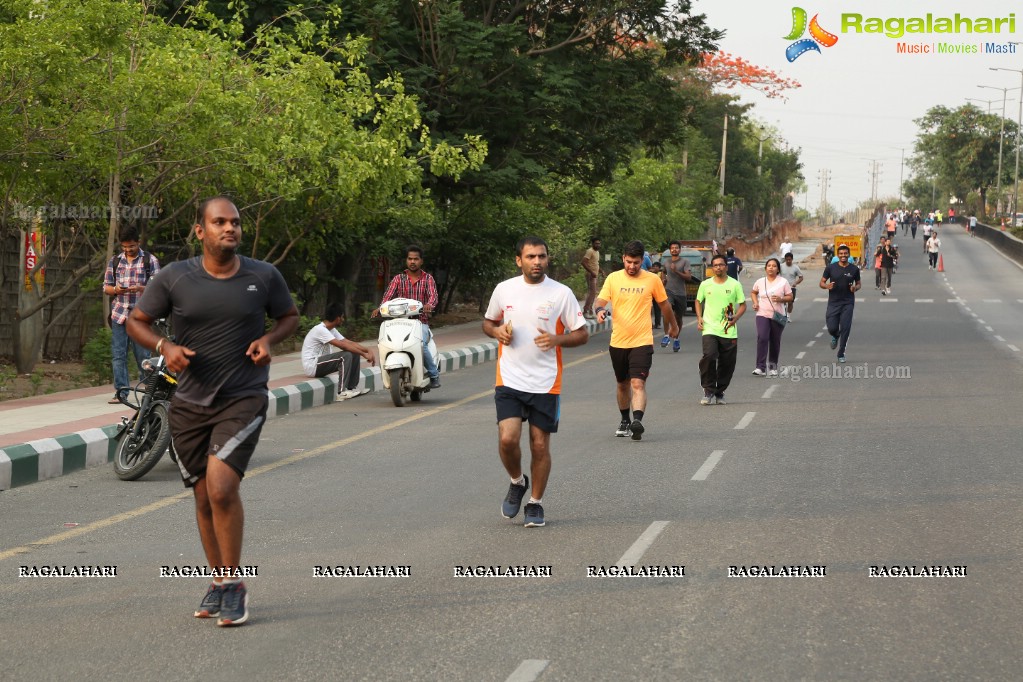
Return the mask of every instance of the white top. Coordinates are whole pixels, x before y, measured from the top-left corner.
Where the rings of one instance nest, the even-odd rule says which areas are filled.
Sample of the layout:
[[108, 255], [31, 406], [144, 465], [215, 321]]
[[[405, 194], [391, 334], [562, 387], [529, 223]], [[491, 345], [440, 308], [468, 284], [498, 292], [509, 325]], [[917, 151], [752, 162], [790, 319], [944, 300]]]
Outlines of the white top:
[[547, 351], [539, 350], [534, 341], [541, 329], [553, 335], [582, 328], [586, 323], [575, 295], [568, 287], [547, 277], [538, 284], [528, 284], [523, 275], [498, 283], [491, 297], [485, 316], [489, 320], [500, 323], [512, 322], [512, 342], [508, 345], [499, 344], [496, 384], [524, 392], [542, 394], [560, 394], [563, 350], [559, 346]]
[[793, 248], [793, 244], [790, 242], [782, 242], [779, 247], [779, 252], [782, 257], [787, 253], [791, 252]]
[[940, 248], [941, 243], [939, 238], [933, 236], [928, 239], [926, 243], [927, 251], [930, 253], [938, 253]]
[[311, 329], [304, 338], [301, 354], [303, 369], [307, 376], [315, 376], [317, 361], [321, 354], [333, 352], [330, 341], [334, 340], [341, 341], [346, 338], [335, 329], [327, 329], [326, 324], [322, 322]]

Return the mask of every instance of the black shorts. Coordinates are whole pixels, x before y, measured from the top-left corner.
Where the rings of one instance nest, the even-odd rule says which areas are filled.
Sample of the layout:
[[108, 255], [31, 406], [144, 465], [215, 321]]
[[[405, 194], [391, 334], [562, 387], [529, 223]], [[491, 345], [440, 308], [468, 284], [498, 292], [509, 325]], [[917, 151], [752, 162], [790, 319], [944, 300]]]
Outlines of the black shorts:
[[641, 379], [645, 381], [648, 377], [652, 365], [653, 345], [630, 348], [609, 347], [609, 352], [616, 381], [623, 382], [629, 379]]
[[796, 299], [796, 287], [791, 287], [792, 295], [793, 298], [792, 299], [793, 303]]
[[234, 469], [242, 478], [257, 444], [266, 416], [268, 405], [268, 397], [266, 393], [215, 400], [209, 407], [173, 399], [169, 419], [174, 447], [177, 454], [179, 468], [186, 487], [192, 487], [205, 475], [209, 456], [216, 456]]
[[495, 402], [498, 422], [513, 418], [519, 418], [523, 421], [528, 420], [530, 424], [548, 433], [557, 433], [560, 417], [560, 394], [543, 394], [523, 392], [506, 386], [497, 386], [495, 390]]

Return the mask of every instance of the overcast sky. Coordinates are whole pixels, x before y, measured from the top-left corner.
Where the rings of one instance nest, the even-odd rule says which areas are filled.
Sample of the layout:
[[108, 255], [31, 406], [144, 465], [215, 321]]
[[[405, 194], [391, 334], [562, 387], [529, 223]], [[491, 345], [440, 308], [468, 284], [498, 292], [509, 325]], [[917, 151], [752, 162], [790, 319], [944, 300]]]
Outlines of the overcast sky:
[[[1002, 90], [982, 89], [977, 85], [1018, 88], [1007, 93], [1006, 117], [1015, 121], [1019, 113], [1020, 73], [990, 71], [989, 66], [1023, 70], [1023, 46], [1015, 46], [1016, 54], [969, 53], [965, 54], [898, 54], [898, 43], [923, 43], [937, 49], [939, 43], [980, 47], [989, 42], [1023, 41], [1023, 5], [1005, 1], [975, 0], [968, 2], [901, 0], [816, 0], [812, 3], [771, 0], [694, 0], [694, 12], [706, 14], [710, 26], [727, 31], [720, 48], [801, 83], [801, 88], [789, 90], [787, 100], [769, 99], [746, 87], [730, 90], [745, 102], [756, 104], [752, 116], [778, 128], [789, 145], [802, 148], [803, 172], [809, 186], [808, 200], [811, 211], [821, 198], [820, 171], [829, 170], [828, 203], [840, 209], [850, 209], [871, 196], [871, 161], [880, 162], [879, 196], [899, 196], [900, 153], [910, 158], [918, 129], [913, 122], [934, 105], [959, 106], [969, 97], [985, 102], [972, 102], [987, 112], [989, 99], [992, 113], [1002, 113]], [[897, 39], [876, 33], [842, 31], [842, 15], [855, 13], [884, 20], [915, 17], [955, 17], [957, 12], [964, 18], [1007, 18], [1016, 13], [1014, 33], [1004, 24], [1001, 33], [949, 33], [909, 34]], [[793, 7], [802, 7], [809, 20], [817, 13], [820, 27], [838, 36], [837, 44], [802, 54], [790, 63], [786, 58], [786, 48], [796, 40], [785, 39], [793, 30]], [[1002, 163], [1013, 169], [1015, 157], [1007, 153]], [[804, 205], [804, 195], [799, 195], [797, 205]]]

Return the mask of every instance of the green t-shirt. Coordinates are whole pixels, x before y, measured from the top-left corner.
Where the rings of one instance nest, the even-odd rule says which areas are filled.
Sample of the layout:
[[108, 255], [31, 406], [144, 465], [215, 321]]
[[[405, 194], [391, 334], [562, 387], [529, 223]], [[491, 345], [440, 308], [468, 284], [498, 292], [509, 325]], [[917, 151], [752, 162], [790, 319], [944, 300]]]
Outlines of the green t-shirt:
[[736, 280], [729, 277], [725, 283], [717, 284], [712, 277], [700, 283], [696, 299], [703, 305], [703, 335], [713, 335], [725, 338], [737, 338], [737, 329], [734, 325], [726, 332], [724, 326], [728, 304], [732, 304], [734, 313], [738, 313], [738, 308], [746, 299], [740, 283]]

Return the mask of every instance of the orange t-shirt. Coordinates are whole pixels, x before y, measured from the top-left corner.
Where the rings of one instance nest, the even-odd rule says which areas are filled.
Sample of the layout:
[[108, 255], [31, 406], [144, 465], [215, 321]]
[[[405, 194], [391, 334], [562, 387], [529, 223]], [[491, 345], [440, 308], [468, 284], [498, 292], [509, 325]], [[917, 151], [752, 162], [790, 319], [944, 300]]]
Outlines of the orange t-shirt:
[[641, 270], [636, 277], [629, 277], [624, 269], [608, 275], [597, 298], [609, 301], [612, 309], [612, 334], [609, 345], [618, 348], [634, 348], [653, 344], [653, 337], [651, 321], [651, 301], [658, 303], [665, 301], [667, 297], [663, 283], [657, 275]]

